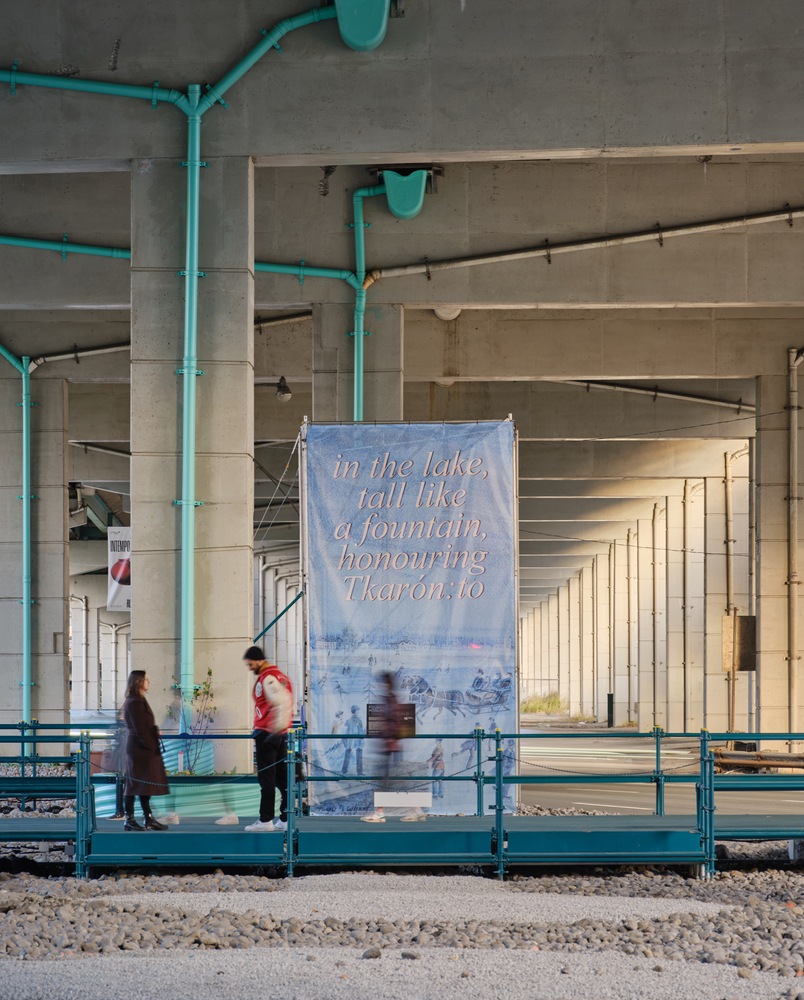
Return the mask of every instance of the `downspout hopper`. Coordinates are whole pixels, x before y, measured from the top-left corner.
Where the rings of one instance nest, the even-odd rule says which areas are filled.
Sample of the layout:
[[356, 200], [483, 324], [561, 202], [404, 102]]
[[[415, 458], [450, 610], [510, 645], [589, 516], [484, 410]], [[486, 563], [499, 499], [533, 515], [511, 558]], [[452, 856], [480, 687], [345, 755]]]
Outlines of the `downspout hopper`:
[[339, 30], [343, 41], [349, 48], [358, 51], [370, 51], [378, 47], [385, 37], [390, 9], [390, 0], [334, 0]]
[[428, 170], [420, 169], [406, 175], [399, 174], [395, 171], [384, 170], [382, 175], [389, 210], [397, 219], [408, 220], [416, 217], [422, 210], [428, 174]]

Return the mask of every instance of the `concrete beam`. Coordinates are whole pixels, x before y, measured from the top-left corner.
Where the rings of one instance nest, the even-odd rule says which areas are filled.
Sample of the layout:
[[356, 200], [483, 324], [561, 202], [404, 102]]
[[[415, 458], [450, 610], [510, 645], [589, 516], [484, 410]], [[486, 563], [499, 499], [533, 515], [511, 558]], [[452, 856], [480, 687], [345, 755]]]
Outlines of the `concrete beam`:
[[[284, 40], [282, 58], [272, 51], [226, 94], [230, 111], [213, 110], [206, 121], [208, 156], [256, 156], [267, 162], [330, 163], [470, 158], [494, 152], [505, 157], [578, 156], [638, 149], [654, 155], [672, 146], [692, 153], [798, 142], [795, 95], [802, 52], [796, 4], [776, 3], [771, 19], [743, 3], [703, 7], [689, 0], [661, 0], [636, 20], [630, 7], [612, 0], [534, 5], [526, 0], [501, 0], [493, 7], [469, 6], [456, 12], [451, 5], [429, 1], [408, 9], [404, 18], [391, 20], [385, 44], [369, 55], [345, 49], [332, 22], [294, 32]], [[187, 44], [184, 5], [143, 0], [135, 21], [113, 8], [99, 16], [93, 5], [73, 5], [67, 18], [58, 0], [42, 0], [33, 11], [10, 9], [0, 53], [2, 66], [21, 56], [26, 70], [148, 85], [155, 79], [184, 89], [189, 81], [217, 80], [254, 44], [258, 30], [299, 10], [293, 0], [275, 0], [270, 15], [250, 5], [223, 9], [213, 0], [198, 0], [192, 46]], [[3, 130], [8, 139], [4, 159], [23, 169], [44, 158], [64, 164], [102, 158], [109, 164], [181, 149], [184, 118], [169, 106], [152, 111], [149, 102], [18, 87], [16, 99], [3, 101]], [[382, 127], [355, 128], [354, 122], [382, 121]]]

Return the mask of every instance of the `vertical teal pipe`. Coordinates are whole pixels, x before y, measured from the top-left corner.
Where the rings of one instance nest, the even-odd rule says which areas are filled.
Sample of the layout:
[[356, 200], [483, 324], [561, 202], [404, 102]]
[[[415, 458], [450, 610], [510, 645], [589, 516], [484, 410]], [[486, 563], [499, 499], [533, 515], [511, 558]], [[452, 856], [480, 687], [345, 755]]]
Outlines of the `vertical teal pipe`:
[[180, 730], [188, 733], [192, 720], [192, 707], [194, 691], [194, 601], [195, 505], [196, 399], [198, 311], [198, 287], [200, 172], [201, 167], [200, 148], [201, 116], [198, 112], [200, 86], [196, 84], [188, 87], [188, 98], [191, 110], [187, 115], [188, 127], [185, 269], [184, 353], [182, 366], [183, 386], [182, 457], [181, 536], [180, 674], [181, 701]]
[[22, 653], [22, 710], [24, 722], [31, 723], [32, 681], [32, 563], [31, 512], [32, 497], [31, 480], [31, 414], [30, 381], [30, 358], [26, 356], [21, 359], [22, 397], [22, 572], [23, 591], [22, 596], [23, 618]]
[[355, 276], [359, 287], [355, 293], [354, 326], [353, 334], [355, 339], [354, 354], [353, 419], [357, 423], [363, 421], [364, 347], [363, 339], [365, 335], [364, 326], [366, 291], [362, 287], [366, 272], [365, 267], [365, 245], [363, 199], [367, 197], [385, 194], [386, 189], [383, 184], [357, 189], [353, 195], [353, 220], [355, 243]]

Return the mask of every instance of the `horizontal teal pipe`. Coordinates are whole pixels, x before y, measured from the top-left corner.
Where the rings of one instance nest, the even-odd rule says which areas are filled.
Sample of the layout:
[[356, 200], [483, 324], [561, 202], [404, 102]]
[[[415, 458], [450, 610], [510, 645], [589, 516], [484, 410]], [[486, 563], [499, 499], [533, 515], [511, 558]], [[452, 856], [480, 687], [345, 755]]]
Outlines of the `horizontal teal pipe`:
[[361, 287], [354, 273], [345, 269], [324, 268], [307, 266], [306, 264], [291, 265], [261, 262], [255, 262], [254, 268], [256, 272], [262, 272], [292, 275], [300, 279], [307, 277], [318, 277], [343, 280], [356, 290]]
[[0, 71], [0, 81], [14, 85], [27, 85], [60, 90], [86, 92], [106, 95], [165, 102], [180, 106], [186, 103], [186, 96], [179, 91], [166, 88], [110, 83], [103, 81], [87, 80], [61, 76], [23, 72], [5, 69]]
[[0, 235], [0, 245], [45, 250], [61, 253], [69, 253], [109, 257], [121, 259], [131, 259], [131, 249], [106, 247], [60, 241], [28, 238]]
[[305, 13], [287, 18], [281, 21], [265, 34], [264, 39], [215, 84], [211, 86], [198, 105], [198, 112], [202, 115], [272, 48], [276, 47], [280, 39], [293, 30], [327, 20], [334, 19], [337, 15], [335, 6], [314, 9]]

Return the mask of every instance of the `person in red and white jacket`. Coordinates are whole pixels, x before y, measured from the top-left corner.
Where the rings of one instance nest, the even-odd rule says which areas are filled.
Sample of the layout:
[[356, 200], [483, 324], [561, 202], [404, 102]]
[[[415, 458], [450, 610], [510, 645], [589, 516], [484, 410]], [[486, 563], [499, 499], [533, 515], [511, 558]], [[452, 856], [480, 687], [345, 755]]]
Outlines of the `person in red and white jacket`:
[[[292, 722], [293, 693], [290, 680], [279, 668], [266, 662], [263, 649], [252, 645], [244, 654], [244, 661], [256, 676], [253, 693], [255, 707], [253, 727], [259, 783], [261, 791], [259, 819], [244, 828], [250, 832], [262, 832], [283, 831], [287, 829], [287, 734]], [[280, 792], [280, 817], [275, 819], [275, 795], [277, 787]]]

